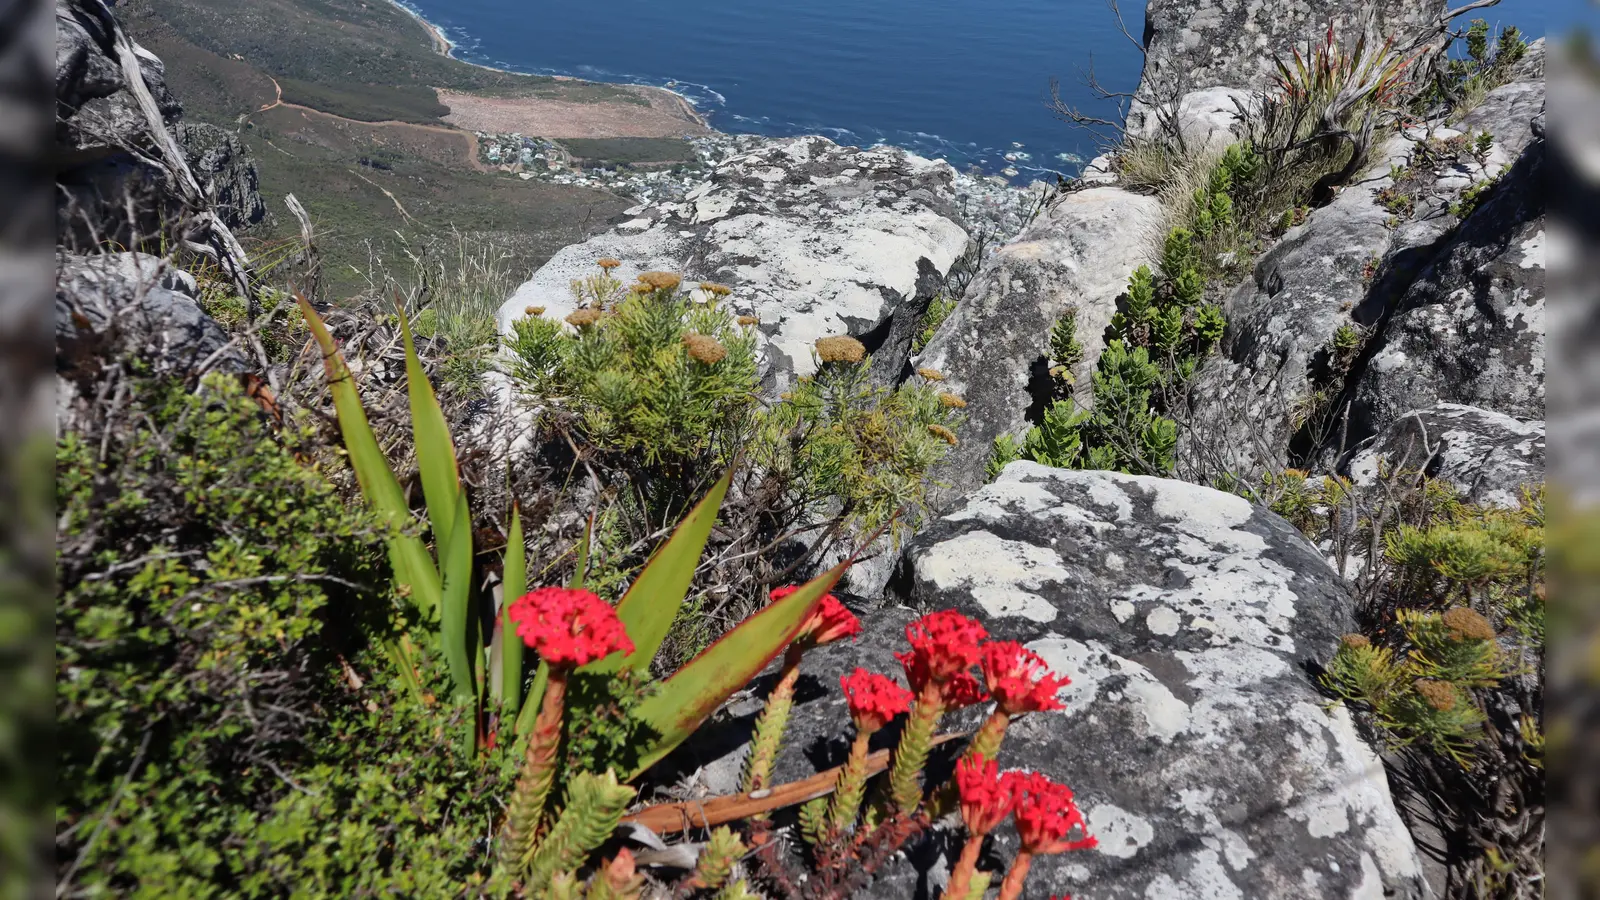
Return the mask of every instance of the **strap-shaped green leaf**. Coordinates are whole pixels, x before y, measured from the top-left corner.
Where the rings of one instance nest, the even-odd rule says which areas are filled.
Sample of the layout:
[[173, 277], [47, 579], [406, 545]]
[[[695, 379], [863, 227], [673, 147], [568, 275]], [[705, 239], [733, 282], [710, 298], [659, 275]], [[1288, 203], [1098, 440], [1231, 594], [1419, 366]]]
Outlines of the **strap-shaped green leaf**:
[[852, 557], [802, 586], [799, 590], [755, 613], [670, 677], [656, 693], [641, 703], [634, 714], [660, 735], [657, 744], [641, 754], [637, 768], [627, 777], [630, 781], [679, 745], [734, 692], [742, 688], [788, 645], [809, 614], [854, 561]]
[[616, 672], [625, 665], [642, 670], [651, 663], [684, 601], [732, 476], [731, 467], [682, 521], [668, 540], [647, 563], [617, 606], [617, 613], [636, 649], [625, 658], [615, 653], [584, 667], [579, 671], [603, 673]]
[[[321, 318], [303, 296], [296, 295], [302, 314], [321, 351], [345, 447], [364, 497], [374, 510], [393, 524], [407, 524], [411, 517], [409, 506], [366, 417], [351, 373]], [[395, 534], [387, 543], [395, 580], [424, 614], [438, 615], [441, 591], [439, 573], [421, 538], [415, 535]]]
[[502, 600], [499, 618], [501, 691], [502, 707], [514, 714], [521, 709], [524, 644], [509, 617], [511, 603], [526, 592], [526, 549], [519, 509], [514, 503], [503, 565]]
[[448, 424], [416, 351], [412, 335], [404, 309], [396, 303], [397, 311], [405, 352], [408, 396], [420, 479], [436, 544], [442, 547], [448, 522], [452, 521], [455, 515], [457, 495], [462, 494], [457, 459]]
[[467, 699], [476, 695], [473, 659], [481, 654], [481, 640], [475, 629], [470, 628], [470, 612], [472, 577], [472, 529], [465, 492], [457, 492], [453, 513], [440, 540], [438, 549], [443, 577], [440, 613], [440, 631], [441, 647], [454, 683], [456, 696]]

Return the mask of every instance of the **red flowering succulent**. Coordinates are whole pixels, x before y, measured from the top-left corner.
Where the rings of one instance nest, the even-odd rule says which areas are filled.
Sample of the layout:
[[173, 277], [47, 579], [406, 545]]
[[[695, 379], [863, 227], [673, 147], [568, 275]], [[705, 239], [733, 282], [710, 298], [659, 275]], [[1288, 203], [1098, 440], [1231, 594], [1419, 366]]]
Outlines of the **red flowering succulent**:
[[987, 637], [987, 631], [981, 624], [953, 610], [945, 610], [924, 616], [906, 626], [906, 637], [912, 648], [910, 652], [894, 654], [904, 667], [912, 689], [920, 694], [926, 684], [942, 685], [959, 675], [965, 674], [980, 657], [982, 641]]
[[999, 826], [1016, 806], [1017, 796], [1000, 772], [996, 762], [969, 756], [962, 759], [956, 766], [955, 777], [960, 796], [961, 811], [964, 823], [973, 836], [981, 837]]
[[857, 667], [851, 675], [841, 677], [841, 687], [845, 695], [852, 721], [859, 733], [870, 734], [882, 729], [899, 714], [909, 711], [913, 695], [886, 676]]
[[983, 647], [981, 665], [986, 685], [1001, 712], [1009, 716], [1029, 713], [1065, 709], [1057, 696], [1060, 689], [1070, 683], [1070, 679], [1050, 672], [1044, 659], [1017, 642], [990, 642]]
[[[846, 637], [853, 637], [861, 633], [860, 621], [832, 594], [825, 594], [797, 632], [794, 643], [805, 650], [831, 643]], [[791, 585], [774, 589], [770, 593], [770, 602], [776, 602], [794, 593], [800, 587]]]
[[616, 652], [631, 653], [635, 649], [613, 607], [595, 594], [586, 590], [544, 586], [514, 600], [508, 612], [520, 638], [552, 667], [567, 668], [582, 666]]
[[1039, 773], [1007, 772], [1005, 778], [1014, 797], [1016, 824], [1023, 851], [1030, 854], [1053, 854], [1082, 849], [1092, 849], [1098, 845], [1097, 839], [1087, 833], [1083, 818], [1074, 801], [1074, 794], [1067, 786], [1056, 783]]

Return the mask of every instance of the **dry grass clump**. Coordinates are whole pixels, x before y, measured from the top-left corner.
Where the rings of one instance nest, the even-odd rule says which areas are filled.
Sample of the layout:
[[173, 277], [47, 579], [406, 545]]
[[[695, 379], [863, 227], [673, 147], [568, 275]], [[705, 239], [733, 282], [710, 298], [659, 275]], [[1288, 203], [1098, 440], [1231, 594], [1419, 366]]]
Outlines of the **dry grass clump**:
[[750, 315], [739, 315], [736, 320], [739, 325], [746, 326], [752, 326], [757, 325], [761, 322], [758, 316]]
[[815, 348], [822, 363], [842, 363], [853, 364], [861, 362], [866, 354], [866, 349], [860, 341], [852, 337], [842, 335], [820, 338], [815, 343]]
[[533, 317], [541, 316], [545, 311], [545, 306], [530, 305], [525, 307], [524, 312], [526, 316]]
[[964, 399], [954, 394], [947, 392], [939, 392], [938, 398], [942, 406], [947, 408], [960, 409], [966, 408], [967, 404]]
[[936, 369], [925, 367], [917, 368], [917, 373], [926, 380], [933, 382], [941, 382], [945, 380], [944, 374]]
[[926, 427], [930, 434], [944, 441], [951, 446], [957, 445], [958, 440], [953, 431], [943, 425], [935, 424], [930, 424]]

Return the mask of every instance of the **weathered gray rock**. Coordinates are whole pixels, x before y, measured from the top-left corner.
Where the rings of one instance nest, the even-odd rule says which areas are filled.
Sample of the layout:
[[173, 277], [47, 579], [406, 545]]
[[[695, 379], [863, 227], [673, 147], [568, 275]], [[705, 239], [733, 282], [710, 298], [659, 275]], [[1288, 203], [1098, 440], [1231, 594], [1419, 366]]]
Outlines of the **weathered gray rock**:
[[[56, 143], [59, 160], [68, 167], [121, 153], [124, 147], [144, 145], [149, 139], [148, 124], [126, 88], [126, 82], [113, 50], [111, 23], [96, 5], [75, 0], [56, 0], [57, 43], [56, 48]], [[181, 106], [166, 88], [164, 64], [153, 54], [135, 44], [139, 66], [166, 123], [171, 124], [182, 112]]]
[[1390, 254], [1395, 236], [1388, 223], [1391, 215], [1375, 198], [1390, 183], [1389, 167], [1406, 160], [1411, 149], [1404, 139], [1395, 137], [1378, 150], [1375, 163], [1329, 205], [1313, 211], [1305, 223], [1292, 229], [1257, 261], [1251, 278], [1232, 292], [1224, 305], [1229, 324], [1220, 353], [1203, 363], [1192, 384], [1191, 404], [1178, 445], [1179, 471], [1191, 480], [1206, 481], [1226, 471], [1249, 477], [1287, 467], [1291, 440], [1299, 429], [1330, 400], [1337, 387], [1331, 355], [1333, 337], [1341, 326], [1358, 326], [1353, 312], [1368, 294], [1368, 265]]
[[1355, 384], [1350, 413], [1352, 439], [1373, 434], [1408, 411], [1447, 402], [1477, 406], [1529, 420], [1544, 419], [1544, 194], [1542, 186], [1543, 140], [1533, 142], [1453, 236], [1448, 246], [1405, 292]]
[[[1073, 682], [1061, 692], [1066, 711], [1028, 716], [1013, 725], [999, 756], [1002, 766], [1038, 770], [1073, 788], [1100, 849], [1036, 859], [1025, 897], [1168, 898], [1368, 898], [1421, 896], [1417, 852], [1391, 800], [1383, 767], [1341, 708], [1329, 708], [1304, 667], [1326, 660], [1351, 625], [1352, 603], [1346, 589], [1310, 544], [1287, 522], [1230, 494], [1173, 480], [1047, 468], [1022, 461], [921, 533], [907, 550], [899, 584], [905, 603], [921, 610], [956, 609], [983, 620], [994, 638], [1023, 641]], [[837, 679], [857, 667], [898, 675], [904, 627], [917, 613], [896, 606], [866, 615], [861, 637], [807, 654], [778, 778], [799, 778], [842, 761], [851, 735]], [[869, 897], [936, 896], [960, 842], [936, 835], [866, 892]], [[997, 862], [1012, 858], [1018, 842], [1009, 824], [994, 835]], [[951, 730], [972, 727], [988, 712], [981, 705], [946, 720]], [[736, 770], [737, 751], [704, 771]]]
[[1515, 508], [1519, 504], [1522, 489], [1543, 483], [1545, 476], [1545, 426], [1543, 421], [1524, 421], [1498, 412], [1457, 404], [1442, 404], [1428, 409], [1411, 411], [1398, 418], [1351, 455], [1343, 470], [1357, 490], [1376, 488], [1384, 472], [1420, 470], [1428, 476], [1451, 483], [1465, 500], [1476, 504]]
[[1485, 164], [1488, 177], [1497, 177], [1520, 157], [1541, 129], [1546, 99], [1545, 85], [1541, 79], [1513, 81], [1490, 91], [1480, 103], [1464, 116], [1456, 127], [1470, 136], [1482, 131], [1489, 131], [1496, 139]]
[[1163, 214], [1159, 200], [1110, 187], [1097, 187], [1065, 195], [985, 263], [954, 311], [913, 364], [941, 371], [950, 390], [966, 398], [966, 421], [959, 432], [961, 440], [934, 475], [949, 485], [935, 494], [936, 503], [947, 503], [979, 483], [995, 437], [1025, 428], [1030, 408], [1042, 403], [1050, 388], [1047, 361], [1050, 328], [1069, 309], [1076, 309], [1077, 335], [1085, 353], [1073, 371], [1083, 399], [1087, 400], [1092, 372], [1103, 346], [1103, 335], [1133, 269], [1149, 261], [1160, 236]]
[[192, 171], [220, 218], [231, 228], [241, 228], [261, 222], [266, 216], [266, 204], [259, 192], [259, 179], [256, 166], [242, 140], [236, 135], [214, 125], [195, 123], [180, 123], [173, 129]]
[[1151, 104], [1170, 101], [1194, 90], [1216, 86], [1254, 90], [1266, 86], [1273, 73], [1273, 56], [1286, 55], [1297, 45], [1304, 51], [1308, 42], [1321, 41], [1331, 21], [1342, 46], [1350, 47], [1366, 28], [1380, 41], [1394, 34], [1402, 47], [1416, 37], [1446, 8], [1443, 0], [1304, 0], [1294, 3], [1265, 3], [1252, 0], [1152, 0], [1147, 5], [1143, 37], [1146, 53], [1144, 71], [1127, 121], [1131, 131], [1146, 129]]
[[615, 274], [626, 281], [644, 270], [662, 269], [735, 287], [730, 299], [737, 312], [759, 315], [764, 342], [763, 373], [774, 392], [815, 369], [811, 345], [820, 337], [846, 333], [860, 338], [874, 354], [874, 374], [885, 383], [900, 376], [923, 310], [968, 242], [953, 185], [956, 172], [947, 164], [888, 148], [865, 150], [841, 147], [819, 136], [774, 141], [725, 162], [682, 203], [651, 203], [628, 211], [633, 217], [600, 236], [560, 251], [503, 305], [497, 319], [507, 333], [529, 306], [543, 306], [546, 316], [563, 317], [576, 307], [570, 282], [595, 272], [595, 261], [610, 255], [625, 264]]
[[[1342, 710], [1328, 709], [1304, 667], [1327, 659], [1350, 624], [1351, 602], [1340, 580], [1289, 523], [1235, 496], [1182, 482], [1101, 472], [1075, 472], [1018, 463], [919, 536], [907, 552], [911, 599], [919, 609], [956, 608], [985, 621], [993, 636], [1024, 641], [1074, 681], [1062, 694], [1066, 712], [1032, 716], [1017, 725], [1001, 753], [1004, 764], [1040, 770], [1074, 787], [1100, 850], [1037, 860], [1028, 895], [1041, 898], [1070, 892], [1109, 900], [1152, 897], [1334, 898], [1416, 895], [1418, 864], [1410, 838], [1392, 804], [1382, 767]], [[1015, 851], [1014, 838], [1002, 833], [1000, 855]]]
[[140, 253], [114, 253], [89, 256], [64, 256], [58, 265], [55, 301], [57, 363], [59, 372], [95, 365], [98, 358], [140, 359], [158, 374], [186, 374], [201, 371], [245, 372], [252, 368], [241, 352], [230, 344], [230, 336], [195, 302], [196, 284], [193, 276], [156, 257]]
[[[1255, 96], [1248, 91], [1237, 88], [1217, 86], [1185, 93], [1177, 104], [1173, 121], [1182, 137], [1184, 149], [1196, 154], [1219, 154], [1240, 138], [1244, 118], [1252, 113], [1258, 106]], [[1160, 126], [1155, 115], [1143, 117], [1136, 128], [1130, 128], [1128, 134], [1134, 138], [1153, 139], [1159, 136]]]

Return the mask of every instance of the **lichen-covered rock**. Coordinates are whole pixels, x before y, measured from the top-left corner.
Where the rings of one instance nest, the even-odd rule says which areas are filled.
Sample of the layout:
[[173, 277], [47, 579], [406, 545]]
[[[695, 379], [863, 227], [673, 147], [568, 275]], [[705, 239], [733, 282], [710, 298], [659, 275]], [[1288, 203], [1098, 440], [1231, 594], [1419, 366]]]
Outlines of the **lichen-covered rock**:
[[[1421, 896], [1417, 853], [1391, 798], [1382, 764], [1357, 733], [1346, 710], [1329, 707], [1306, 669], [1332, 655], [1342, 633], [1351, 630], [1352, 599], [1317, 551], [1286, 521], [1237, 497], [1183, 482], [1098, 471], [1057, 470], [1019, 461], [915, 538], [905, 554], [896, 587], [907, 606], [922, 610], [956, 609], [982, 620], [994, 638], [1022, 641], [1073, 681], [1060, 694], [1065, 711], [1031, 715], [1013, 723], [1000, 753], [1001, 766], [1037, 770], [1073, 788], [1100, 849], [1037, 858], [1024, 897], [1084, 896], [1107, 900], [1158, 898], [1289, 900]], [[838, 679], [858, 666], [898, 676], [905, 625], [918, 613], [891, 606], [865, 615], [861, 637], [807, 653], [778, 779], [791, 780], [842, 762], [851, 735]], [[885, 872], [865, 897], [936, 896], [960, 843], [958, 834], [939, 832]], [[701, 774], [716, 788], [737, 778], [738, 751], [708, 762]], [[1003, 864], [1018, 850], [1010, 824], [994, 834], [994, 860]], [[949, 731], [974, 727], [988, 711], [983, 705], [946, 718]], [[893, 734], [883, 733], [875, 746], [893, 746]]]
[[848, 149], [816, 136], [773, 141], [725, 162], [682, 203], [651, 203], [628, 211], [632, 217], [606, 233], [558, 252], [500, 308], [498, 325], [507, 333], [530, 305], [559, 318], [576, 307], [571, 281], [597, 272], [595, 261], [608, 255], [624, 263], [614, 274], [626, 282], [643, 270], [664, 269], [733, 286], [730, 301], [738, 312], [759, 316], [764, 340], [763, 373], [774, 393], [815, 369], [811, 347], [817, 338], [846, 333], [862, 339], [874, 356], [874, 373], [882, 383], [899, 378], [924, 310], [953, 264], [965, 252], [969, 237], [960, 218], [953, 167], [890, 148]]
[[1353, 440], [1375, 433], [1406, 412], [1445, 402], [1478, 406], [1525, 419], [1544, 419], [1544, 240], [1543, 143], [1536, 139], [1463, 224], [1440, 255], [1419, 276], [1401, 298], [1354, 388], [1350, 416]]
[[200, 371], [244, 372], [252, 368], [241, 352], [230, 344], [230, 336], [197, 303], [194, 277], [157, 257], [139, 253], [110, 253], [85, 257], [66, 255], [59, 261], [55, 297], [55, 325], [58, 371], [68, 372], [80, 367], [91, 367], [108, 358], [139, 359], [156, 374], [188, 374]]
[[1389, 213], [1377, 200], [1378, 192], [1390, 184], [1389, 166], [1406, 161], [1411, 147], [1403, 138], [1394, 138], [1377, 150], [1375, 163], [1325, 207], [1314, 210], [1304, 224], [1291, 229], [1256, 262], [1252, 276], [1229, 295], [1224, 308], [1229, 324], [1219, 353], [1202, 364], [1191, 386], [1191, 404], [1178, 445], [1179, 471], [1193, 480], [1206, 481], [1224, 472], [1247, 476], [1286, 468], [1291, 439], [1307, 420], [1329, 402], [1328, 389], [1337, 389], [1332, 353], [1333, 338], [1341, 327], [1358, 327], [1353, 312], [1368, 294], [1370, 265], [1390, 253], [1394, 236]]
[[1255, 90], [1266, 86], [1274, 72], [1273, 56], [1288, 54], [1294, 47], [1321, 40], [1332, 22], [1342, 46], [1353, 46], [1366, 26], [1379, 42], [1392, 35], [1402, 47], [1420, 35], [1447, 5], [1441, 0], [1303, 0], [1293, 3], [1267, 3], [1256, 0], [1152, 0], [1147, 4], [1143, 40], [1146, 50], [1144, 71], [1127, 119], [1131, 132], [1148, 128], [1149, 108], [1155, 102], [1169, 102], [1191, 91], [1218, 86]]
[[982, 267], [956, 308], [913, 364], [943, 373], [948, 389], [966, 398], [966, 420], [959, 433], [961, 440], [934, 475], [949, 486], [936, 493], [936, 502], [948, 502], [979, 483], [995, 437], [1025, 428], [1030, 407], [1036, 412], [1051, 389], [1047, 361], [1051, 328], [1068, 309], [1076, 309], [1076, 334], [1085, 352], [1073, 372], [1082, 399], [1087, 401], [1093, 369], [1104, 345], [1103, 335], [1133, 269], [1149, 261], [1160, 236], [1163, 214], [1159, 200], [1106, 186], [1069, 193], [1047, 209], [1014, 240], [1000, 248]]
[[200, 123], [179, 123], [174, 131], [192, 172], [212, 203], [217, 214], [230, 228], [241, 228], [261, 222], [266, 216], [266, 205], [260, 193], [257, 168], [242, 140], [235, 135], [217, 126]]
[[[1305, 667], [1326, 660], [1351, 624], [1351, 601], [1344, 587], [1311, 545], [1286, 521], [1235, 496], [1180, 481], [1016, 464], [917, 537], [906, 553], [909, 600], [920, 609], [956, 608], [984, 621], [994, 637], [1023, 641], [1074, 681], [1062, 693], [1066, 712], [1030, 716], [1014, 726], [1001, 753], [1003, 764], [1039, 770], [1074, 787], [1100, 850], [1037, 859], [1027, 896], [1040, 898], [1068, 893], [1110, 900], [1154, 897], [1343, 898], [1417, 895], [1418, 863], [1411, 840], [1390, 799], [1383, 768], [1342, 709], [1328, 708]], [[996, 838], [1001, 858], [1015, 852], [1015, 838], [1006, 830]]]
[[1398, 418], [1351, 455], [1343, 470], [1357, 490], [1376, 489], [1384, 473], [1421, 470], [1426, 475], [1453, 485], [1464, 499], [1474, 504], [1517, 508], [1524, 490], [1545, 482], [1545, 422], [1527, 421], [1489, 410], [1456, 404], [1442, 404], [1428, 409], [1411, 411]]

